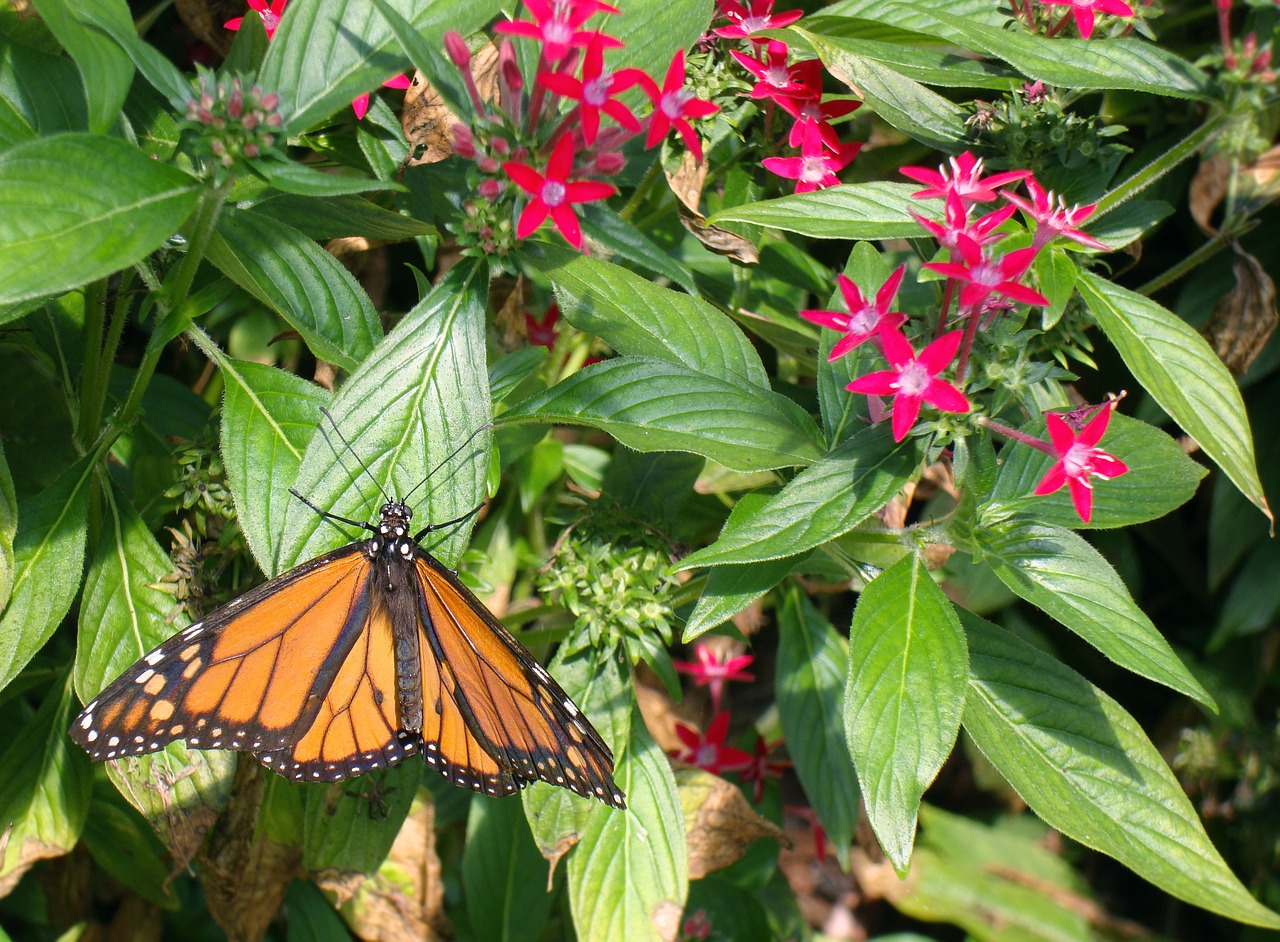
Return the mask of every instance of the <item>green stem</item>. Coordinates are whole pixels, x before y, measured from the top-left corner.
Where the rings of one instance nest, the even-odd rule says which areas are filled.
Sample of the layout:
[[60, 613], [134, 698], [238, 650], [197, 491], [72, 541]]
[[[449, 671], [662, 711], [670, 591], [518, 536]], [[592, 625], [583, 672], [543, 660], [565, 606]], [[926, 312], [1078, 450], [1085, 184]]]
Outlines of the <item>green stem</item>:
[[[235, 179], [230, 178], [219, 186], [205, 193], [197, 210], [186, 252], [178, 266], [170, 273], [157, 296], [157, 310], [152, 322], [154, 330], [167, 322], [168, 316], [176, 306], [185, 302], [214, 231], [217, 220]], [[162, 342], [152, 342], [147, 346], [127, 398], [118, 415], [119, 424], [127, 425], [135, 418], [143, 396], [166, 345]]]
[[86, 286], [84, 296], [84, 322], [83, 335], [85, 340], [79, 388], [78, 414], [76, 418], [76, 436], [80, 445], [85, 448], [96, 434], [101, 415], [100, 403], [95, 417], [93, 390], [98, 386], [98, 376], [103, 370], [103, 346], [102, 341], [105, 316], [105, 281], [100, 279]]
[[655, 157], [633, 194], [619, 213], [622, 219], [630, 220], [638, 208], [647, 197], [648, 193], [656, 183], [661, 171], [661, 162], [660, 158]]
[[1227, 122], [1228, 116], [1223, 113], [1209, 119], [1195, 131], [1098, 200], [1094, 214], [1089, 218], [1092, 223], [1153, 184], [1185, 160], [1197, 153], [1219, 133]]
[[1185, 258], [1135, 290], [1148, 298], [1170, 284], [1180, 279], [1259, 224], [1257, 219], [1244, 220], [1229, 229], [1225, 227], [1215, 236]]
[[85, 376], [81, 386], [81, 416], [80, 437], [87, 447], [99, 433], [108, 393], [111, 372], [122, 335], [132, 308], [132, 285], [135, 273], [127, 269], [122, 274], [107, 326], [107, 333], [94, 357], [95, 362], [90, 366], [90, 348], [95, 340], [102, 337], [101, 318], [98, 324], [86, 332]]

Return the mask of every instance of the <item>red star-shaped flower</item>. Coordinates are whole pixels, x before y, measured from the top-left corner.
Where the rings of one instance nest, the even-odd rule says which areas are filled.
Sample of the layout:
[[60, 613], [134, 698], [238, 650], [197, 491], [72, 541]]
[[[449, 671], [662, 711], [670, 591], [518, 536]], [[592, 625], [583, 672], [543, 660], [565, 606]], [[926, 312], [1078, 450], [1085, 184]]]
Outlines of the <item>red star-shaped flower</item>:
[[849, 391], [873, 395], [892, 396], [892, 428], [895, 441], [901, 441], [915, 423], [923, 403], [928, 403], [945, 412], [968, 413], [971, 407], [963, 393], [950, 383], [938, 378], [956, 356], [963, 332], [959, 330], [951, 331], [934, 340], [917, 357], [910, 343], [897, 328], [883, 329], [880, 333], [884, 354], [892, 369], [871, 373], [856, 379], [846, 387]]
[[782, 760], [769, 761], [768, 754], [782, 744], [780, 740], [768, 745], [763, 736], [758, 736], [753, 752], [752, 763], [740, 773], [741, 781], [753, 783], [753, 801], [759, 804], [762, 799], [767, 779], [780, 777], [791, 765], [790, 761]]
[[976, 308], [992, 293], [1000, 294], [1016, 302], [1032, 305], [1048, 305], [1047, 299], [1019, 282], [1034, 260], [1037, 250], [1033, 247], [1015, 250], [997, 258], [988, 258], [982, 246], [970, 236], [959, 234], [953, 252], [960, 254], [964, 262], [925, 263], [924, 267], [966, 283], [961, 291], [960, 302], [963, 307]]
[[728, 681], [750, 682], [755, 680], [755, 676], [744, 671], [753, 662], [754, 657], [750, 655], [742, 655], [726, 658], [714, 650], [710, 645], [698, 644], [695, 648], [696, 662], [673, 662], [677, 671], [692, 675], [696, 686], [708, 686], [712, 701], [713, 711], [719, 712], [724, 685]]
[[652, 148], [663, 140], [671, 128], [675, 127], [688, 149], [698, 161], [702, 161], [702, 151], [700, 142], [688, 119], [706, 117], [717, 112], [718, 106], [695, 96], [693, 92], [684, 88], [685, 74], [684, 50], [679, 50], [674, 56], [660, 90], [652, 80], [647, 78], [643, 84], [654, 106], [645, 143], [646, 148]]
[[1058, 460], [1034, 489], [1035, 495], [1042, 496], [1055, 492], [1066, 483], [1076, 510], [1084, 523], [1090, 522], [1093, 496], [1091, 477], [1107, 480], [1125, 474], [1129, 469], [1123, 461], [1095, 447], [1104, 435], [1114, 406], [1106, 406], [1078, 432], [1063, 416], [1053, 413], [1046, 413], [1046, 422], [1052, 445], [1051, 452]]
[[580, 26], [598, 12], [617, 14], [619, 9], [598, 0], [523, 0], [533, 19], [529, 21], [516, 20], [496, 23], [494, 32], [534, 39], [542, 44], [545, 61], [553, 66], [563, 60], [572, 47], [584, 47], [594, 40], [611, 47], [619, 47], [623, 45], [619, 39], [595, 32], [580, 30]]
[[[252, 11], [257, 12], [262, 19], [267, 38], [271, 39], [278, 26], [281, 17], [288, 0], [274, 0], [270, 4], [265, 0], [247, 0], [248, 4]], [[243, 22], [243, 17], [237, 17], [225, 22], [224, 27], [231, 30], [238, 30]]]
[[717, 714], [708, 727], [705, 735], [700, 734], [693, 728], [677, 723], [675, 729], [676, 734], [683, 746], [672, 754], [675, 758], [716, 774], [728, 772], [739, 772], [749, 767], [753, 760], [752, 755], [743, 750], [725, 744], [729, 723], [729, 713], [725, 711]]
[[758, 80], [749, 95], [754, 99], [770, 98], [778, 101], [787, 97], [816, 100], [821, 97], [821, 62], [815, 58], [788, 65], [789, 51], [787, 44], [776, 40], [771, 40], [767, 43], [764, 60], [758, 60], [736, 50], [732, 50], [733, 57]]
[[797, 180], [795, 193], [805, 193], [835, 185], [840, 182], [836, 174], [851, 162], [861, 149], [861, 143], [854, 142], [840, 145], [838, 150], [832, 151], [827, 148], [819, 129], [811, 124], [806, 130], [801, 147], [801, 155], [797, 157], [770, 157], [763, 160], [762, 165], [771, 172], [781, 177]]
[[912, 212], [912, 217], [936, 238], [941, 246], [953, 250], [957, 249], [958, 239], [962, 236], [967, 236], [983, 247], [1004, 237], [997, 229], [1016, 211], [1014, 206], [1005, 206], [984, 215], [973, 222], [969, 222], [969, 214], [963, 201], [956, 192], [952, 192], [945, 198], [944, 223], [938, 223]]
[[729, 20], [729, 25], [717, 28], [712, 31], [717, 36], [730, 39], [748, 39], [754, 42], [760, 42], [764, 40], [753, 38], [753, 34], [769, 28], [779, 29], [790, 25], [802, 17], [804, 11], [794, 10], [777, 13], [773, 12], [774, 0], [748, 0], [746, 7], [734, 0], [721, 0], [720, 13]]
[[822, 101], [812, 98], [795, 98], [783, 95], [775, 99], [778, 105], [797, 119], [791, 129], [788, 140], [790, 147], [801, 147], [808, 127], [816, 127], [826, 146], [833, 152], [838, 151], [840, 144], [837, 131], [829, 122], [849, 114], [856, 110], [863, 103], [848, 99], [838, 99]]
[[898, 329], [908, 320], [906, 313], [889, 311], [905, 273], [906, 265], [902, 265], [892, 273], [876, 293], [874, 301], [864, 298], [856, 284], [844, 274], [838, 275], [838, 283], [849, 312], [818, 310], [801, 310], [799, 315], [809, 321], [846, 334], [834, 346], [829, 356], [830, 362], [838, 359], [879, 333], [883, 329]]
[[612, 97], [646, 79], [645, 73], [640, 69], [626, 68], [613, 72], [605, 71], [603, 60], [603, 43], [593, 39], [587, 47], [583, 61], [581, 79], [559, 72], [543, 72], [538, 74], [538, 83], [556, 94], [579, 102], [580, 123], [584, 142], [588, 145], [594, 143], [599, 127], [602, 110], [619, 125], [634, 133], [639, 133], [640, 123], [630, 109]]
[[997, 188], [1030, 177], [1032, 171], [1007, 171], [982, 178], [983, 161], [967, 151], [957, 157], [950, 158], [952, 173], [948, 175], [945, 167], [939, 167], [937, 171], [921, 167], [904, 167], [899, 169], [903, 175], [917, 182], [926, 184], [927, 188], [913, 193], [913, 198], [944, 198], [951, 192], [956, 192], [966, 204], [976, 202], [993, 202], [997, 197]]
[[525, 313], [524, 318], [528, 340], [531, 344], [545, 347], [548, 351], [553, 348], [558, 339], [559, 333], [557, 325], [560, 315], [558, 305], [552, 304], [547, 309], [541, 321], [535, 319], [531, 313]]
[[1057, 196], [1051, 191], [1045, 191], [1032, 176], [1024, 182], [1032, 199], [1030, 203], [1013, 193], [1002, 191], [1001, 195], [1037, 223], [1035, 246], [1040, 247], [1056, 236], [1061, 235], [1092, 248], [1103, 250], [1109, 249], [1105, 244], [1076, 228], [1093, 213], [1096, 204], [1067, 208], [1062, 197]]
[[523, 239], [535, 231], [549, 215], [567, 242], [579, 249], [582, 241], [580, 226], [571, 204], [605, 199], [617, 192], [612, 185], [597, 181], [569, 181], [568, 177], [573, 168], [574, 155], [571, 137], [566, 134], [558, 140], [549, 159], [545, 176], [530, 166], [514, 161], [503, 162], [503, 169], [512, 181], [534, 197], [522, 212], [517, 225], [517, 237]]
[[1095, 25], [1095, 15], [1099, 13], [1122, 17], [1132, 17], [1135, 13], [1134, 8], [1121, 0], [1040, 0], [1044, 5], [1070, 6], [1077, 27], [1082, 37], [1086, 39], [1090, 38]]

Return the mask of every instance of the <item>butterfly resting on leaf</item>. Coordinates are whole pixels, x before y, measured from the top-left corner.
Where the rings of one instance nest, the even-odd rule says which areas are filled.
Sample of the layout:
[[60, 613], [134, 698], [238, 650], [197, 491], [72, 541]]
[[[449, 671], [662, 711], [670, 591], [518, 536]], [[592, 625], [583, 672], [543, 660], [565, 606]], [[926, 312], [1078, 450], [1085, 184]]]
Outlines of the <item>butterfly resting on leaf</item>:
[[428, 533], [463, 522], [470, 515], [410, 533], [411, 508], [397, 499], [384, 503], [377, 526], [326, 513], [294, 493], [328, 519], [369, 531], [371, 535], [305, 563], [248, 592], [170, 638], [134, 664], [90, 702], [72, 724], [71, 737], [97, 761], [154, 752], [177, 740], [194, 747], [247, 751], [274, 772], [297, 781], [336, 782], [395, 764], [416, 753], [456, 785], [497, 796], [508, 795], [539, 779], [622, 809], [626, 798], [613, 781], [613, 755], [596, 730], [545, 669], [451, 572], [418, 544]]

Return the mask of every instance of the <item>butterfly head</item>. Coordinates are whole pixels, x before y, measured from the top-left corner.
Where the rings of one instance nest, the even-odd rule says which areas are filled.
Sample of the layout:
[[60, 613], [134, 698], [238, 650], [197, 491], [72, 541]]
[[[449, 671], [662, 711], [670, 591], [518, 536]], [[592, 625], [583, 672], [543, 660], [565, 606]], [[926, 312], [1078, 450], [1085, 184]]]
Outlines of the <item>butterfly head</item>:
[[377, 530], [377, 535], [367, 542], [367, 551], [372, 556], [387, 554], [392, 556], [401, 555], [409, 559], [413, 554], [415, 543], [410, 533], [409, 524], [412, 517], [412, 509], [399, 500], [386, 503], [380, 508], [380, 520]]

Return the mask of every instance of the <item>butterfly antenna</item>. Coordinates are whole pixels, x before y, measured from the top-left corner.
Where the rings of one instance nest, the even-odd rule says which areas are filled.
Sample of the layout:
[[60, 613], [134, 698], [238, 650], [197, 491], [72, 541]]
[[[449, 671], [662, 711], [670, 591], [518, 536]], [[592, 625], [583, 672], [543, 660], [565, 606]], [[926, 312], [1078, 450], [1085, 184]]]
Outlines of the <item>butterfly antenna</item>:
[[321, 406], [320, 411], [323, 416], [327, 418], [332, 426], [335, 433], [342, 443], [351, 454], [365, 474], [372, 480], [386, 503], [392, 501], [376, 477], [371, 472], [361, 459], [359, 455], [342, 433], [333, 417], [326, 407]]
[[424, 479], [407, 494], [401, 500], [407, 503], [414, 493], [426, 483], [437, 471], [470, 445], [473, 440], [480, 434], [493, 428], [493, 422], [488, 422], [474, 430], [465, 440], [430, 470]]

